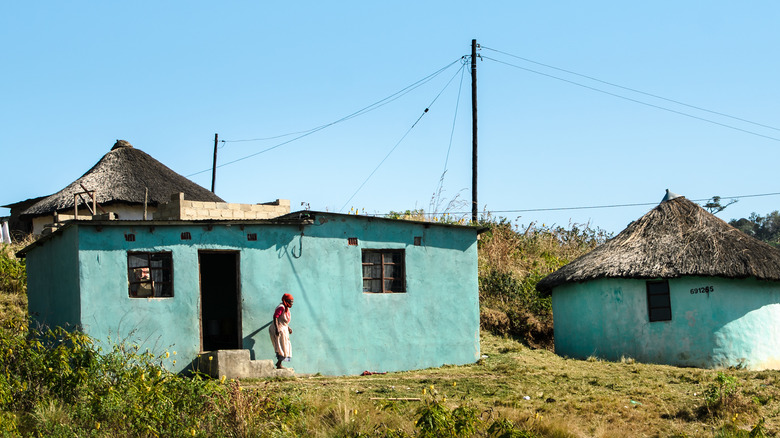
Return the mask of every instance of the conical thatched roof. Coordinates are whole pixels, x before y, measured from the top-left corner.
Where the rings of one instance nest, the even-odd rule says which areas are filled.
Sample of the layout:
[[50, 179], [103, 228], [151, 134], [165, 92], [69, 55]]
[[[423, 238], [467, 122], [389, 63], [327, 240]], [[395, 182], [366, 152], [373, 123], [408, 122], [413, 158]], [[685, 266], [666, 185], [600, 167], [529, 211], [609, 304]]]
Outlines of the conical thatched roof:
[[740, 231], [683, 197], [677, 197], [663, 202], [600, 247], [564, 266], [540, 281], [536, 286], [539, 291], [548, 292], [558, 285], [601, 278], [634, 278], [638, 279], [673, 278], [684, 276], [711, 276], [727, 278], [742, 278], [753, 277], [764, 280], [780, 281], [780, 251]]
[[32, 216], [48, 214], [74, 207], [74, 194], [85, 191], [81, 185], [90, 190], [95, 190], [98, 204], [107, 205], [112, 203], [143, 204], [145, 196], [145, 189], [148, 188], [148, 203], [153, 206], [169, 201], [172, 194], [183, 192], [187, 200], [224, 202], [223, 200], [211, 192], [180, 175], [139, 149], [135, 148], [126, 141], [118, 140], [109, 152], [100, 159], [89, 171], [60, 191], [42, 199], [24, 211], [21, 215]]

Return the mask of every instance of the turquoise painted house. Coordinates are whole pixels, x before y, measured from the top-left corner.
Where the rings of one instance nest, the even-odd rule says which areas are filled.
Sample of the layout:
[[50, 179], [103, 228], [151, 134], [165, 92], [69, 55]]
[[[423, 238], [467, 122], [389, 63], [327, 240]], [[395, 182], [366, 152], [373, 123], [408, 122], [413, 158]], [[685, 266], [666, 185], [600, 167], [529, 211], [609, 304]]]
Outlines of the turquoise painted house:
[[683, 197], [669, 193], [660, 204], [603, 245], [558, 270], [539, 282], [537, 290], [552, 294], [556, 354], [581, 359], [592, 356], [613, 360], [630, 357], [643, 362], [709, 368], [740, 366], [752, 369], [780, 369], [780, 251], [741, 232]]
[[477, 270], [477, 228], [308, 211], [265, 220], [72, 221], [21, 251], [27, 258], [29, 311], [37, 322], [51, 326], [79, 327], [96, 339], [128, 339], [154, 351], [176, 350], [178, 359], [173, 371], [183, 371], [195, 364], [199, 354], [206, 351], [248, 349], [253, 359], [274, 359], [268, 332], [272, 314], [283, 293], [290, 292], [296, 297], [291, 320], [293, 353], [291, 365], [298, 373], [357, 374], [366, 370], [383, 372], [472, 363], [480, 357]]

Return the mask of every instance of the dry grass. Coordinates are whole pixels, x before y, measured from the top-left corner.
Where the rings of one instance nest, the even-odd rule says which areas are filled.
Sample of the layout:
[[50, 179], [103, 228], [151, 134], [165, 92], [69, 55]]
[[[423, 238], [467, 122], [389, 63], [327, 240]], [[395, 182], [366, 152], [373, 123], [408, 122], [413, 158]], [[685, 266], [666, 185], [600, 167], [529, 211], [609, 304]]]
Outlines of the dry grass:
[[569, 228], [533, 224], [520, 230], [503, 221], [489, 223], [489, 230], [481, 235], [479, 246], [479, 275], [481, 322], [482, 328], [496, 334], [512, 336], [535, 348], [553, 349], [553, 322], [550, 298], [539, 293], [535, 287], [538, 281], [570, 261], [588, 252], [605, 241], [608, 236], [601, 230], [570, 223]]
[[734, 425], [742, 429], [750, 429], [763, 417], [768, 431], [774, 433], [780, 430], [780, 372], [732, 370], [726, 372], [738, 381], [738, 400], [727, 410], [708, 412], [704, 394], [718, 376], [716, 371], [641, 364], [629, 359], [619, 362], [573, 360], [559, 357], [549, 351], [529, 349], [515, 341], [484, 334], [482, 338], [482, 351], [487, 357], [472, 365], [359, 377], [306, 377], [285, 381], [256, 381], [243, 384], [293, 394], [309, 407], [305, 422], [308, 430], [319, 431], [313, 436], [334, 436], [334, 430], [367, 433], [380, 430], [402, 430], [413, 433], [416, 409], [422, 404], [416, 401], [393, 401], [392, 398], [423, 398], [430, 397], [431, 385], [451, 409], [467, 402], [478, 408], [484, 421], [506, 418], [545, 437], [564, 437], [711, 436], [725, 425]]
[[565, 264], [588, 252], [607, 239], [608, 235], [600, 229], [593, 229], [588, 225], [570, 224], [569, 228], [541, 225], [533, 224], [521, 229], [512, 228], [508, 223], [492, 226], [490, 232], [483, 235], [480, 242], [479, 263], [482, 270], [487, 268], [504, 273], [510, 272], [520, 278], [533, 274], [546, 275]]

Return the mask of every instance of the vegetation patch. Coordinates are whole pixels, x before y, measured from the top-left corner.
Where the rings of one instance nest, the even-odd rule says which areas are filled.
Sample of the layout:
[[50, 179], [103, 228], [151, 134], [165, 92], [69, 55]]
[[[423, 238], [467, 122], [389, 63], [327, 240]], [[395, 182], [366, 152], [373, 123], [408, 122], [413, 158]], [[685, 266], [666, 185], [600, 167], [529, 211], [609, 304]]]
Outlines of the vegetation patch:
[[533, 224], [520, 229], [503, 219], [493, 220], [489, 218], [479, 224], [488, 229], [480, 236], [479, 249], [479, 284], [481, 325], [483, 329], [502, 336], [511, 336], [532, 347], [553, 350], [553, 320], [550, 296], [541, 294], [536, 289], [536, 284], [544, 277], [578, 257], [587, 253], [609, 238], [609, 234], [599, 229], [574, 224], [568, 228]]

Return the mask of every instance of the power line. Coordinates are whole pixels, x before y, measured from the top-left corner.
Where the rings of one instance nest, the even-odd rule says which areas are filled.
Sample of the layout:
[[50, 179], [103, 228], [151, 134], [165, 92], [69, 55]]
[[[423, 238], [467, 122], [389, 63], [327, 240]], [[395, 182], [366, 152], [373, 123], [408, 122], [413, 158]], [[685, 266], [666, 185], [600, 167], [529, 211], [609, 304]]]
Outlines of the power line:
[[456, 123], [460, 100], [462, 88], [463, 80], [465, 73], [465, 64], [463, 64], [461, 68], [461, 78], [459, 86], [453, 118], [449, 142], [442, 175], [447, 171], [448, 163], [449, 156], [451, 151]]
[[689, 104], [679, 101], [625, 86], [602, 80], [597, 78], [547, 64], [539, 62], [509, 53], [483, 46], [480, 48], [492, 51], [531, 63], [584, 78], [618, 88], [670, 102], [683, 106], [729, 118], [773, 130], [780, 131], [780, 128], [775, 127], [768, 125], [755, 122], [749, 120], [724, 113]]
[[[300, 134], [296, 137], [277, 144], [252, 154], [218, 165], [217, 168], [219, 168], [245, 160], [288, 144], [322, 130], [326, 128], [362, 115], [394, 101], [408, 93], [432, 80], [437, 76], [451, 67], [462, 59], [461, 57], [423, 78], [384, 98], [350, 114], [332, 122], [307, 130], [294, 132], [271, 137], [234, 140], [222, 140], [223, 144], [227, 142], [250, 142], [274, 139]], [[188, 178], [203, 173], [211, 171], [213, 169], [205, 169], [185, 176]]]
[[[339, 212], [343, 211], [344, 209], [356, 195], [365, 185], [386, 160], [407, 136], [429, 110], [441, 95], [449, 86], [453, 79], [457, 76], [458, 72], [456, 72], [445, 85], [442, 89], [424, 110], [417, 119], [393, 147], [379, 163], [339, 210]], [[463, 63], [461, 70], [466, 66]]]
[[[589, 206], [559, 207], [522, 209], [500, 210], [490, 210], [485, 212], [492, 214], [498, 213], [502, 214], [511, 213], [520, 213], [537, 212], [560, 211], [583, 210], [595, 209], [618, 208], [646, 206], [658, 205], [660, 202], [654, 202], [633, 203], [621, 204], [612, 204]], [[774, 196], [780, 195], [780, 192], [775, 192], [771, 193], [756, 194], [732, 196], [721, 196], [721, 200], [727, 200], [748, 198]], [[449, 211], [445, 212], [438, 212], [424, 213], [425, 215], [434, 216], [447, 213], [451, 215], [466, 215], [471, 214], [471, 211], [458, 211], [454, 212]], [[712, 200], [712, 197], [700, 199], [691, 199], [692, 202], [703, 202]], [[384, 216], [389, 213], [378, 214], [374, 216]]]
[[462, 58], [453, 61], [440, 69], [388, 96], [346, 116], [333, 122], [316, 127], [311, 129], [283, 134], [270, 137], [234, 140], [224, 140], [227, 142], [247, 142], [271, 140], [292, 135], [303, 134], [318, 130], [353, 118], [364, 114], [379, 108], [396, 100], [430, 81], [456, 63], [462, 59]]
[[772, 137], [751, 131], [697, 116], [658, 105], [653, 104], [624, 96], [604, 90], [583, 84], [546, 73], [513, 64], [490, 57], [484, 56], [482, 58], [522, 70], [568, 83], [598, 92], [629, 101], [650, 107], [673, 113], [713, 124], [731, 129], [756, 136], [780, 142], [780, 138]]

